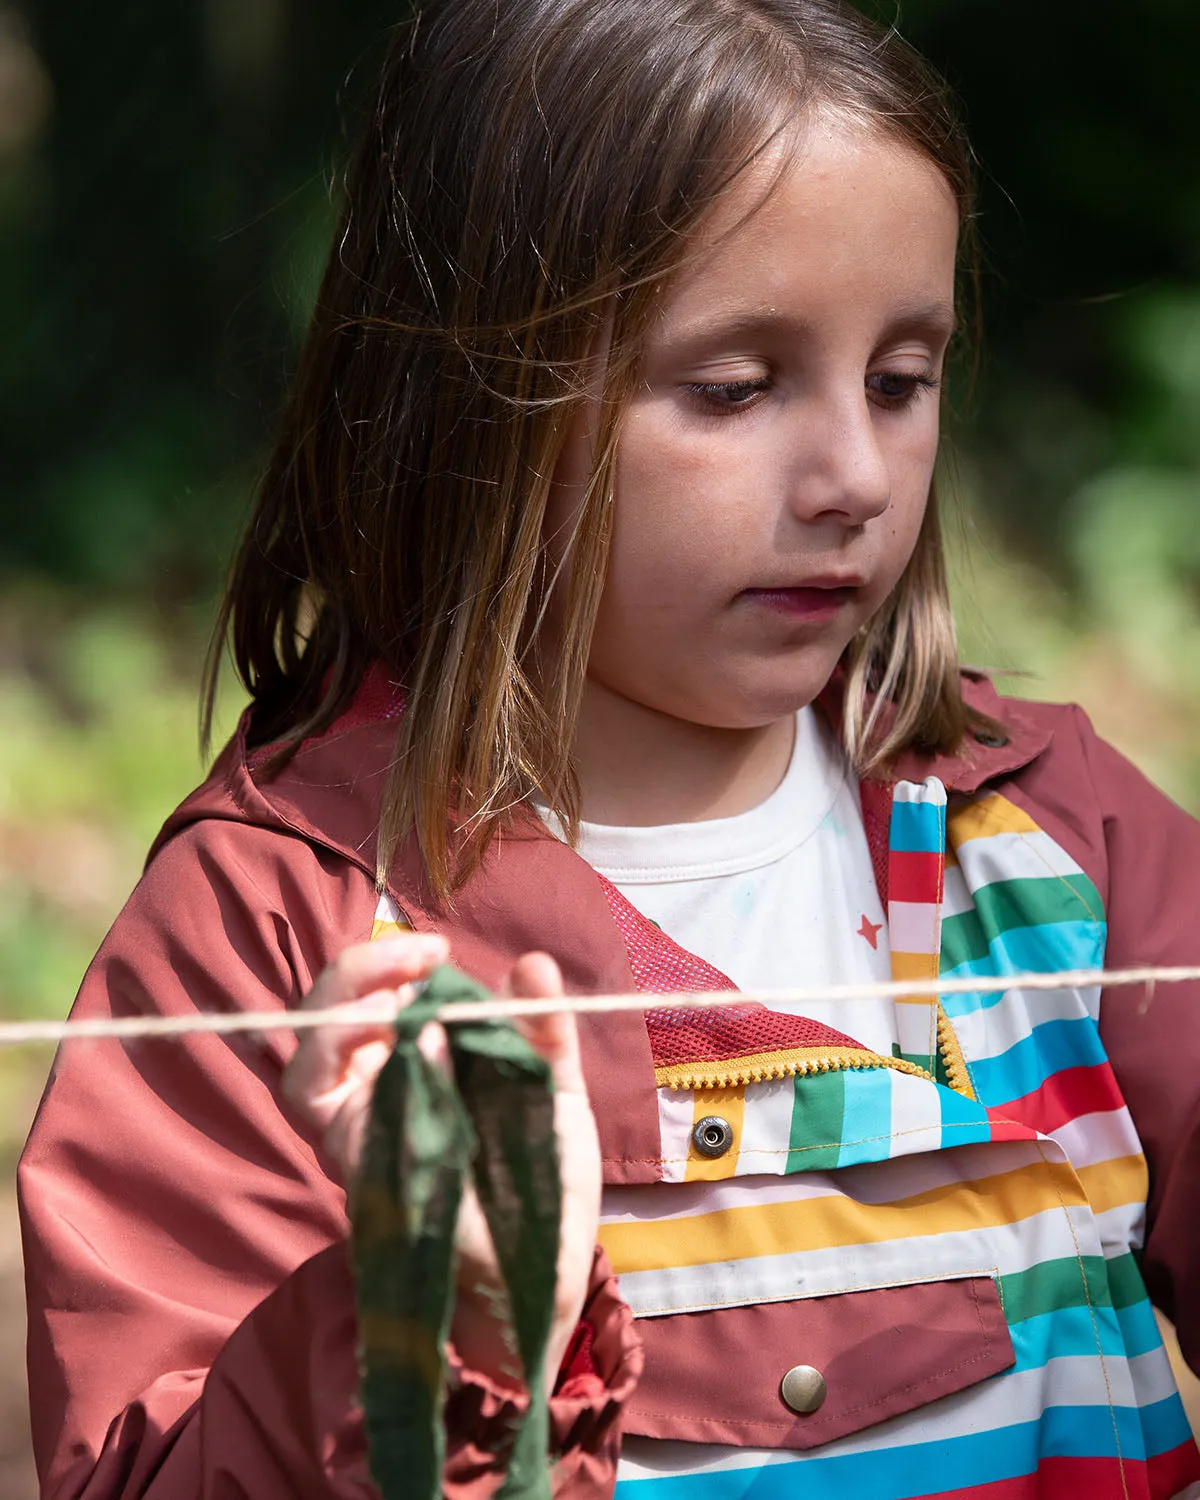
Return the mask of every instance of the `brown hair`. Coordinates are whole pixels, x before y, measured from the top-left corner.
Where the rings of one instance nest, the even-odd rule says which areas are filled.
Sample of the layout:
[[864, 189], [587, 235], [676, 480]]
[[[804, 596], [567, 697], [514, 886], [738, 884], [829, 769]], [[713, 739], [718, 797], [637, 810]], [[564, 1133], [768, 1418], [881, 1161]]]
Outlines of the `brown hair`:
[[[404, 684], [406, 700], [381, 816], [380, 880], [400, 839], [415, 830], [433, 889], [443, 896], [476, 864], [507, 811], [537, 789], [574, 833], [579, 801], [570, 750], [607, 555], [617, 429], [655, 301], [723, 190], [770, 142], [816, 105], [851, 112], [932, 160], [945, 175], [969, 229], [972, 207], [971, 157], [941, 83], [900, 38], [832, 0], [431, 0], [393, 39], [368, 123], [346, 175], [340, 222], [285, 417], [221, 609], [204, 687], [206, 733], [223, 640], [254, 700], [253, 735], [283, 759], [339, 716], [372, 660]], [[847, 652], [846, 745], [860, 770], [872, 770], [904, 748], [956, 749], [966, 726], [934, 498], [902, 582]], [[594, 386], [595, 351], [609, 330], [595, 467], [561, 587], [566, 634], [554, 670], [534, 672], [533, 636], [550, 584], [542, 527], [550, 482], [571, 421]]]

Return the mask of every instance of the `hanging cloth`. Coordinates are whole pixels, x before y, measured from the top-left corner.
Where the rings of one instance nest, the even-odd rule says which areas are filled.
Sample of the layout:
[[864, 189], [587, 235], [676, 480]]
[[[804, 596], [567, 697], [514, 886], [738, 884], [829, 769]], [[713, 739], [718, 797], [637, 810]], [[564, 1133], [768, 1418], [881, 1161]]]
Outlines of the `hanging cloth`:
[[[445, 1351], [455, 1302], [455, 1227], [463, 1194], [473, 1186], [488, 1225], [506, 1295], [502, 1315], [530, 1399], [511, 1427], [501, 1500], [551, 1500], [544, 1365], [553, 1316], [562, 1197], [549, 1066], [512, 1025], [501, 1022], [453, 1024], [454, 1003], [489, 998], [486, 991], [449, 966], [438, 969], [396, 1021], [394, 1047], [376, 1082], [357, 1180], [350, 1196], [351, 1240], [356, 1285], [361, 1392], [371, 1472], [384, 1500], [439, 1500], [445, 1452], [443, 1408], [447, 1377]], [[436, 1016], [446, 1027], [452, 1066], [446, 1071], [428, 1061], [416, 1045], [421, 1028]]]

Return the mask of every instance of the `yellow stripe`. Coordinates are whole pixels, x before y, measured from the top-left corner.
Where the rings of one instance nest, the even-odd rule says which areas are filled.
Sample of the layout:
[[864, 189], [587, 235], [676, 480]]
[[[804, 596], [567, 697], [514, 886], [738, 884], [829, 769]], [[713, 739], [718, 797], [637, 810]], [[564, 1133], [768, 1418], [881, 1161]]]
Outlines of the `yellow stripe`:
[[[937, 955], [925, 953], [914, 953], [892, 950], [891, 955], [892, 980], [905, 981], [938, 978], [939, 960]], [[897, 997], [901, 1000], [907, 997]], [[920, 1003], [929, 1003], [925, 1000]]]
[[952, 812], [948, 820], [948, 841], [957, 846], [972, 839], [989, 837], [1005, 833], [1036, 833], [1041, 831], [1038, 825], [1022, 810], [997, 793], [970, 801]]
[[397, 921], [388, 921], [377, 919], [373, 922], [370, 941], [412, 930], [410, 924], [403, 920]]
[[1048, 1209], [1084, 1204], [1079, 1182], [1069, 1165], [1046, 1162], [1041, 1170], [1019, 1169], [971, 1182], [957, 1182], [888, 1204], [863, 1204], [840, 1194], [722, 1210], [682, 1219], [601, 1225], [599, 1238], [618, 1274], [849, 1246], [880, 1243], [1011, 1224]]
[[693, 1121], [694, 1126], [707, 1116], [714, 1115], [723, 1118], [733, 1130], [733, 1144], [727, 1152], [718, 1158], [707, 1158], [698, 1152], [693, 1142], [689, 1140], [689, 1157], [685, 1172], [685, 1181], [706, 1181], [723, 1180], [734, 1175], [744, 1127], [744, 1088], [697, 1089], [694, 1096]]
[[1144, 1155], [1138, 1153], [1080, 1168], [1077, 1174], [1093, 1212], [1099, 1214], [1113, 1208], [1145, 1202], [1148, 1194], [1148, 1172]]

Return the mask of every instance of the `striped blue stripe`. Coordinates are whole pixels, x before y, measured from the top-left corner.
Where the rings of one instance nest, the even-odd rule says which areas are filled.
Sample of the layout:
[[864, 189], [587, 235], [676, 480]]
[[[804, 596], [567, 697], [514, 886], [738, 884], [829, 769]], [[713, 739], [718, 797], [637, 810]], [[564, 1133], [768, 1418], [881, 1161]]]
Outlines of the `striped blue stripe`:
[[1148, 1457], [1154, 1457], [1174, 1450], [1193, 1436], [1180, 1396], [1172, 1395], [1140, 1409], [1140, 1430]]
[[942, 1125], [941, 1147], [948, 1148], [991, 1140], [991, 1125], [982, 1105], [947, 1087], [941, 1087], [939, 1091]]
[[1147, 1298], [1127, 1306], [1114, 1309], [1120, 1327], [1126, 1358], [1134, 1358], [1162, 1346], [1162, 1340], [1152, 1306]]
[[1088, 1016], [1075, 1019], [1054, 1020], [1035, 1027], [1028, 1035], [996, 1057], [971, 1060], [970, 1066], [972, 1078], [983, 1100], [993, 1108], [1039, 1089], [1052, 1074], [1069, 1069], [1099, 1065], [1107, 1060], [1096, 1026]]
[[1072, 1306], [1032, 1317], [1009, 1325], [1017, 1363], [1004, 1376], [1041, 1368], [1052, 1358], [1088, 1356], [1099, 1350], [1104, 1356], [1122, 1359], [1131, 1357], [1131, 1352], [1123, 1343], [1121, 1325], [1112, 1308], [1104, 1307]]
[[940, 853], [944, 847], [945, 807], [939, 804], [893, 801], [888, 844], [892, 850], [904, 852], [923, 852]]
[[[789, 1461], [716, 1472], [702, 1472], [622, 1481], [615, 1492], [625, 1500], [798, 1500], [841, 1500], [861, 1496], [876, 1500], [910, 1500], [969, 1485], [982, 1485], [1035, 1473], [1039, 1457], [1114, 1458], [1118, 1437], [1123, 1458], [1137, 1461], [1143, 1457], [1142, 1430], [1137, 1409], [1081, 1406], [1048, 1407], [1039, 1421], [1011, 1425], [981, 1434], [968, 1434], [946, 1441], [890, 1446], [871, 1453], [809, 1456], [800, 1471]], [[1171, 1413], [1156, 1414], [1156, 1438], [1175, 1430]], [[1166, 1451], [1184, 1440], [1183, 1436], [1164, 1448], [1153, 1448], [1153, 1452]]]
[[[1048, 972], [1058, 969], [1099, 967], [1103, 961], [1106, 939], [1106, 924], [1080, 921], [1011, 929], [990, 940], [988, 956], [941, 967], [942, 977], [994, 976], [1007, 973]], [[996, 1005], [1004, 999], [1003, 991], [980, 995], [946, 995], [942, 1001], [949, 1016], [964, 1015]]]
[[842, 1139], [838, 1159], [838, 1167], [878, 1160], [892, 1131], [892, 1072], [878, 1067], [870, 1070], [846, 1072], [843, 1099]]

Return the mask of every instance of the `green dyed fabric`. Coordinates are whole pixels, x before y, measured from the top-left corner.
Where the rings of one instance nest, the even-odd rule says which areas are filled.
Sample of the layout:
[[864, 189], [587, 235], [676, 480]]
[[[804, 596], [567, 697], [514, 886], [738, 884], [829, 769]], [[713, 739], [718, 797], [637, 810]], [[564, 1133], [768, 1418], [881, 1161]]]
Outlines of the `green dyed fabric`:
[[[553, 1316], [561, 1198], [549, 1067], [516, 1030], [506, 1023], [453, 1024], [454, 1003], [488, 998], [487, 992], [450, 967], [437, 969], [416, 999], [397, 1019], [395, 1046], [376, 1083], [360, 1168], [350, 1205], [360, 1347], [361, 1392], [372, 1475], [385, 1500], [438, 1500], [445, 1450], [443, 1408], [446, 1386], [445, 1348], [455, 1302], [455, 1225], [463, 1193], [473, 1184], [488, 1224], [508, 1299], [503, 1311], [530, 1397], [526, 1414], [503, 1437], [507, 1471], [502, 1500], [549, 1500], [548, 1415], [543, 1367]], [[418, 1032], [435, 1016], [446, 1025], [453, 1065], [450, 1075], [425, 1060], [417, 1045]]]

